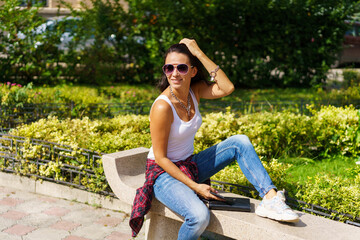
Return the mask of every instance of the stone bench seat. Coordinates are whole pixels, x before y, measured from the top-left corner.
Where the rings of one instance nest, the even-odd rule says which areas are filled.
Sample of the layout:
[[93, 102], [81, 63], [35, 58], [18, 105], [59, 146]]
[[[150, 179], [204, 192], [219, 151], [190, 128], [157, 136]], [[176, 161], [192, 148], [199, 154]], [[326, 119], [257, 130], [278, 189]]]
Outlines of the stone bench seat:
[[[240, 212], [211, 210], [211, 222], [205, 231], [216, 239], [288, 239], [312, 239], [316, 240], [345, 239], [360, 239], [360, 228], [298, 211], [301, 220], [297, 223], [282, 223], [265, 218], [260, 217], [255, 214], [255, 209], [260, 202], [254, 199], [250, 199], [251, 205], [251, 212]], [[145, 174], [146, 158], [149, 150], [146, 148], [138, 148], [109, 154], [103, 156], [103, 165], [106, 177], [109, 184], [116, 196], [122, 201], [128, 204], [132, 204], [136, 193], [136, 189], [142, 186], [145, 180]], [[151, 240], [165, 240], [177, 239], [177, 233], [183, 221], [183, 218], [166, 207], [154, 198], [150, 212], [146, 215], [145, 228], [145, 238]], [[223, 193], [224, 196], [240, 196], [230, 193]]]

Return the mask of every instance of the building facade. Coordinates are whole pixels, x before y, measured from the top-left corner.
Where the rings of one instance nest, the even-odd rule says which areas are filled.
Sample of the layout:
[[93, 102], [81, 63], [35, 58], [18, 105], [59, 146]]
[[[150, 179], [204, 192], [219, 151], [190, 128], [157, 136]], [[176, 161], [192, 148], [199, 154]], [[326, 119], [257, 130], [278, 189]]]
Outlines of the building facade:
[[[46, 17], [44, 18], [49, 18], [57, 16], [59, 9], [59, 14], [62, 15], [69, 15], [70, 11], [65, 5], [61, 4], [61, 0], [22, 0], [20, 6], [23, 7], [27, 7], [33, 3], [39, 2], [43, 2], [44, 7], [40, 9], [39, 13], [40, 15]], [[81, 2], [82, 3], [86, 4], [87, 6], [91, 6], [91, 0], [65, 0], [63, 1], [69, 4], [74, 8], [79, 10], [82, 6]], [[126, 4], [124, 4], [125, 9], [126, 8]], [[123, 2], [125, 1], [120, 1]], [[60, 9], [59, 7], [60, 4]]]

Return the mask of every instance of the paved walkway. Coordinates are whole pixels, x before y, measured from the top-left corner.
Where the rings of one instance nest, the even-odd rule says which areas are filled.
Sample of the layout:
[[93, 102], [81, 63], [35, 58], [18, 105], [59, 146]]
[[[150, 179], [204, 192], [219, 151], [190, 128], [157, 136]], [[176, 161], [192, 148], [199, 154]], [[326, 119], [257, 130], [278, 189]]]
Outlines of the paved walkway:
[[[128, 225], [129, 215], [125, 213], [110, 210], [72, 201], [55, 198], [27, 192], [7, 187], [0, 186], [0, 239], [3, 240], [126, 240], [131, 239], [131, 231]], [[136, 240], [140, 240], [144, 239], [143, 228]]]

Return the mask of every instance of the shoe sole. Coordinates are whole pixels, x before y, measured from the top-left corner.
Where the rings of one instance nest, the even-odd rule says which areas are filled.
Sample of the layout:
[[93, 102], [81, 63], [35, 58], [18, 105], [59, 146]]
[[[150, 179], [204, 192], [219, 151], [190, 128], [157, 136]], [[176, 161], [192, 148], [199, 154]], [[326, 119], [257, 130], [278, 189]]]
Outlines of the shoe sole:
[[283, 222], [288, 222], [295, 223], [299, 221], [299, 218], [290, 219], [286, 219], [282, 218], [280, 214], [277, 214], [267, 209], [262, 207], [258, 207], [255, 212], [258, 216], [263, 217], [264, 217], [275, 220]]

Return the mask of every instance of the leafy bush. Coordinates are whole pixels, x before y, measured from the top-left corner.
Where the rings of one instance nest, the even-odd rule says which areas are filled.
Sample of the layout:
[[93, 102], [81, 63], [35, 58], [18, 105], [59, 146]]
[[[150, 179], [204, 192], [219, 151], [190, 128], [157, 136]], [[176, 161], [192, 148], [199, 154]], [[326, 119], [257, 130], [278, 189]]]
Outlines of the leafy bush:
[[[198, 152], [234, 134], [245, 134], [249, 136], [262, 160], [274, 183], [280, 188], [285, 188], [302, 200], [341, 212], [345, 212], [355, 216], [359, 216], [359, 200], [360, 172], [359, 167], [350, 169], [341, 177], [324, 176], [320, 175], [306, 181], [304, 185], [284, 182], [286, 171], [291, 166], [274, 159], [274, 156], [283, 157], [290, 155], [304, 156], [317, 154], [325, 156], [339, 154], [354, 156], [359, 155], [360, 129], [358, 112], [352, 107], [341, 108], [325, 107], [318, 112], [313, 111], [313, 116], [304, 116], [288, 113], [261, 113], [236, 117], [232, 112], [207, 114], [203, 118], [203, 124], [196, 136], [195, 143], [195, 152]], [[125, 115], [113, 119], [91, 120], [87, 118], [59, 120], [55, 117], [50, 117], [28, 125], [24, 125], [9, 132], [13, 135], [44, 140], [69, 145], [74, 149], [85, 148], [104, 153], [110, 153], [142, 146], [150, 148], [151, 144], [148, 116]], [[249, 185], [236, 163], [217, 173], [213, 179], [244, 185]], [[95, 191], [106, 188], [106, 185], [101, 164], [96, 170], [96, 177], [89, 180], [90, 188]], [[56, 176], [63, 161], [41, 167], [41, 173], [45, 176]], [[29, 158], [41, 153], [38, 145], [30, 145], [24, 150]], [[28, 172], [37, 171], [30, 163], [27, 168], [19, 168], [18, 172]], [[69, 161], [65, 164], [74, 164]], [[346, 216], [340, 219], [347, 220]]]
[[[37, 84], [71, 82], [97, 84], [110, 84], [116, 82], [141, 83], [151, 83], [161, 75], [162, 56], [165, 50], [172, 44], [185, 37], [195, 38], [203, 50], [218, 64], [222, 67], [236, 85], [249, 87], [286, 86], [304, 87], [321, 83], [340, 49], [344, 34], [347, 28], [344, 20], [358, 10], [358, 1], [345, 1], [329, 0], [325, 1], [311, 0], [281, 1], [274, 0], [260, 1], [236, 0], [178, 1], [166, 0], [162, 1], [152, 0], [147, 1], [139, 0], [128, 1], [129, 10], [125, 11], [120, 0], [91, 0], [89, 5], [83, 4], [83, 10], [72, 9], [65, 1], [61, 2], [72, 10], [72, 15], [80, 19], [77, 26], [72, 26], [72, 30], [75, 34], [66, 52], [57, 48], [65, 28], [62, 24], [47, 33], [34, 35], [33, 30], [45, 21], [38, 16], [38, 7], [21, 10], [17, 9], [18, 0], [9, 0], [0, 6], [0, 52], [6, 57], [0, 58], [0, 79], [6, 80], [16, 78], [19, 83], [27, 83], [31, 81]], [[36, 42], [41, 39], [48, 39], [40, 46], [34, 47]], [[19, 30], [25, 34], [26, 39], [18, 39]]]
[[[314, 177], [309, 179], [303, 186], [299, 186], [299, 190], [296, 196], [301, 200], [327, 208], [338, 212], [339, 213], [347, 213], [355, 217], [360, 217], [360, 168], [358, 167], [349, 171], [357, 172], [353, 178], [335, 177], [328, 174], [319, 174]], [[338, 218], [343, 221], [349, 219], [349, 216], [334, 213], [330, 213], [333, 218]]]
[[360, 73], [356, 71], [352, 70], [343, 70], [344, 85], [347, 87], [360, 84]]
[[313, 116], [307, 116], [286, 112], [271, 113], [269, 112], [250, 114], [237, 117], [234, 113], [210, 113], [203, 120], [203, 124], [196, 136], [196, 151], [200, 151], [221, 141], [234, 134], [245, 134], [250, 138], [258, 154], [270, 159], [288, 155], [293, 156], [314, 157], [320, 155], [335, 154], [340, 153], [344, 155], [349, 155], [356, 156], [359, 152], [360, 141], [359, 118], [357, 111], [352, 107], [338, 108], [330, 106], [324, 107], [319, 111], [313, 111]]
[[35, 87], [34, 90], [39, 93], [34, 102], [39, 103], [47, 102], [56, 103], [69, 103], [73, 102], [75, 104], [94, 104], [101, 103], [105, 104], [112, 103], [138, 103], [149, 102], [156, 98], [159, 93], [157, 89], [149, 85], [139, 85], [116, 84], [109, 86], [105, 86], [95, 87], [93, 86], [65, 85]]
[[[320, 84], [338, 52], [347, 27], [343, 20], [357, 11], [357, 3], [353, 1], [339, 1], [335, 0], [327, 1], [307, 0], [285, 1], [269, 0], [265, 1], [231, 0], [223, 1], [217, 0], [199, 1], [187, 0], [179, 2], [170, 0], [162, 1], [153, 0], [147, 1], [135, 0], [129, 2], [129, 13], [133, 15], [135, 21], [134, 30], [142, 35], [146, 40], [145, 45], [148, 52], [146, 61], [151, 63], [155, 69], [160, 69], [162, 63], [159, 59], [170, 45], [177, 42], [184, 37], [195, 38], [201, 47], [228, 75], [237, 85], [252, 87], [281, 86], [306, 86]], [[161, 72], [159, 71], [154, 74], [155, 80]]]
[[[35, 4], [30, 8], [25, 8], [19, 9], [19, 0], [3, 1], [0, 7], [0, 70], [0, 80], [5, 82], [12, 79], [21, 84], [26, 84], [30, 82], [39, 83], [51, 82], [54, 84], [61, 82], [60, 77], [64, 68], [61, 64], [61, 51], [55, 46], [60, 42], [61, 30], [55, 29], [51, 32], [35, 33], [35, 29], [45, 22], [45, 19], [39, 16], [38, 12], [41, 5]], [[44, 43], [39, 45], [38, 42]]]
[[15, 83], [7, 82], [3, 84], [1, 82], [0, 85], [0, 98], [1, 102], [0, 106], [4, 106], [21, 107], [25, 104], [31, 102], [32, 97], [31, 94], [32, 85], [31, 83], [25, 86]]
[[[288, 191], [297, 187], [292, 187], [284, 181], [286, 174], [286, 170], [292, 166], [289, 164], [284, 164], [280, 162], [276, 159], [272, 159], [270, 162], [264, 161], [262, 162], [267, 172], [269, 173], [270, 177], [274, 184], [279, 189], [287, 188], [287, 192]], [[213, 180], [221, 181], [239, 185], [253, 187], [242, 172], [238, 164], [234, 162], [234, 163], [226, 167], [220, 171], [211, 178]], [[252, 197], [259, 198], [258, 193], [252, 190]], [[236, 189], [231, 191], [243, 195], [244, 193]], [[230, 189], [225, 189], [228, 190]]]
[[[352, 107], [339, 108], [331, 107], [324, 107], [319, 111], [314, 111], [312, 116], [305, 116], [288, 112], [270, 113], [258, 113], [247, 115], [237, 116], [233, 113], [209, 113], [203, 117], [203, 123], [195, 137], [195, 153], [203, 150], [235, 134], [245, 134], [250, 138], [258, 154], [268, 159], [285, 156], [310, 157], [333, 155], [339, 154], [353, 156], [357, 156], [360, 152], [360, 142], [359, 113]], [[76, 144], [80, 147], [102, 152], [109, 152], [141, 146], [150, 146], [150, 140], [149, 125], [147, 116], [125, 115], [106, 120], [72, 119], [60, 120], [54, 116], [28, 125], [24, 125], [11, 131], [10, 134], [56, 142], [71, 145]]]
[[[107, 1], [99, 0], [91, 0], [86, 3], [81, 1], [82, 10], [75, 9], [69, 4], [64, 1], [61, 2], [71, 10], [72, 16], [79, 18], [79, 26], [71, 30], [78, 36], [74, 40], [73, 45], [64, 56], [65, 61], [72, 67], [73, 72], [69, 71], [69, 76], [75, 76], [75, 81], [81, 83], [101, 85], [119, 82], [135, 83], [150, 82], [148, 76], [142, 72], [147, 65], [143, 58], [146, 52], [141, 40], [135, 36], [133, 29], [133, 19], [124, 9], [124, 3], [120, 0]], [[91, 39], [92, 44], [85, 44]], [[79, 47], [81, 47], [82, 51], [78, 51]]]
[[70, 119], [60, 120], [56, 117], [50, 117], [47, 119], [43, 119], [28, 125], [24, 125], [10, 131], [9, 134], [24, 137], [44, 140], [61, 144], [68, 145], [74, 148], [85, 148], [94, 151], [108, 153], [134, 148], [141, 146], [150, 147], [151, 143], [149, 131], [149, 124], [148, 117], [144, 116], [127, 115], [125, 116], [119, 116], [111, 119], [99, 120], [91, 120], [86, 117], [82, 119]]

